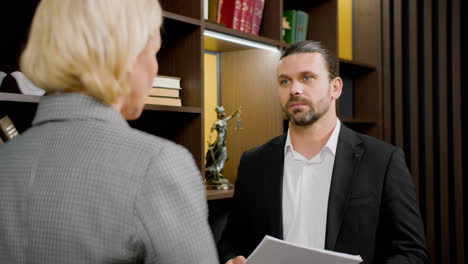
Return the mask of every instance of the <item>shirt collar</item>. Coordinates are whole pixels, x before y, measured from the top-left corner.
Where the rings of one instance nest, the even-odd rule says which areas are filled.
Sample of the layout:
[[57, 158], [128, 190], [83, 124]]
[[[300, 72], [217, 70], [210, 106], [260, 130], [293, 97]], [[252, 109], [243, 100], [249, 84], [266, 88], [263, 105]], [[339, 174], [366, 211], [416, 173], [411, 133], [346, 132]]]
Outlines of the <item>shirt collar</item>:
[[47, 122], [54, 121], [73, 120], [71, 119], [80, 120], [93, 119], [103, 121], [122, 124], [128, 126], [127, 122], [119, 112], [110, 106], [92, 97], [79, 93], [63, 93], [57, 92], [50, 95], [42, 96], [38, 105], [37, 111], [33, 121], [33, 125], [36, 125]]
[[[337, 117], [337, 121], [334, 129], [332, 133], [324, 147], [324, 148], [328, 148], [332, 153], [335, 157], [337, 145], [339, 132], [340, 131], [341, 123], [339, 119]], [[285, 157], [289, 150], [290, 151], [294, 151], [291, 140], [290, 135], [290, 130], [288, 129], [285, 147], [284, 150]]]

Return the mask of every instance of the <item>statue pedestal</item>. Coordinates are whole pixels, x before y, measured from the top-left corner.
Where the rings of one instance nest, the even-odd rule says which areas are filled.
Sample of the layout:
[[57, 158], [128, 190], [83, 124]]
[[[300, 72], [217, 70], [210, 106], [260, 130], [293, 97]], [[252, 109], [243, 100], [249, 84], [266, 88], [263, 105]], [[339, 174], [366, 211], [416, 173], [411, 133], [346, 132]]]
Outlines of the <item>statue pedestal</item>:
[[213, 177], [212, 175], [208, 175], [206, 179], [205, 177], [205, 183], [206, 189], [221, 190], [226, 190], [233, 189], [233, 184], [230, 183], [228, 179], [225, 178], [220, 174], [216, 176], [218, 177]]
[[222, 190], [226, 190], [233, 189], [233, 185], [230, 183], [224, 183], [220, 184], [206, 184], [206, 189]]

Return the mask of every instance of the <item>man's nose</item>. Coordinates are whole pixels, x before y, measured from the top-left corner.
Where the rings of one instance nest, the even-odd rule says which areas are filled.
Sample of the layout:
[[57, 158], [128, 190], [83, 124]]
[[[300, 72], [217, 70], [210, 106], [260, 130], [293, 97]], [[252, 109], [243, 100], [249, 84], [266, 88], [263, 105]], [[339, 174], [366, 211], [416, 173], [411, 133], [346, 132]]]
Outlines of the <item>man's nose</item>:
[[294, 81], [293, 81], [290, 87], [290, 94], [291, 96], [296, 95], [301, 95], [303, 91], [303, 87], [301, 83]]

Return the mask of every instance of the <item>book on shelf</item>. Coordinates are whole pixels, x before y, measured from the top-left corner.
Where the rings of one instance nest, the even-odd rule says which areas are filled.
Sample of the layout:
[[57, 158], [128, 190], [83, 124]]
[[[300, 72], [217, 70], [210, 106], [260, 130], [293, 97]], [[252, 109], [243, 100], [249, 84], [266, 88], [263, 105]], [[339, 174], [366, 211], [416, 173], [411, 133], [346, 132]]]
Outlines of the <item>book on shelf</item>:
[[7, 115], [0, 119], [0, 136], [5, 142], [19, 135], [16, 129], [16, 128], [9, 117]]
[[219, 0], [218, 4], [217, 21], [219, 23], [224, 24], [227, 28], [232, 28], [233, 24], [235, 7], [235, 3], [239, 0]]
[[179, 91], [181, 90], [177, 89], [168, 88], [160, 87], [152, 87], [149, 93], [150, 96], [155, 96], [174, 97], [178, 97], [180, 96]]
[[217, 13], [219, 0], [209, 0], [208, 5], [208, 20], [216, 22], [217, 20]]
[[218, 23], [224, 24], [227, 27], [239, 31], [252, 34], [259, 35], [265, 0], [209, 0], [208, 9], [209, 14], [208, 15], [209, 19]]
[[264, 4], [265, 0], [255, 0], [254, 13], [253, 12], [252, 25], [252, 29], [251, 33], [255, 35], [259, 35], [260, 28], [261, 24], [264, 7]]
[[242, 0], [242, 9], [240, 21], [240, 31], [242, 32], [251, 33], [251, 25], [253, 17], [253, 15], [255, 0]]
[[308, 13], [298, 10], [287, 10], [282, 13], [291, 28], [285, 28], [285, 33], [283, 39], [286, 43], [293, 44], [300, 41], [306, 40], [307, 36], [309, 15]]
[[148, 96], [146, 99], [145, 104], [156, 105], [176, 106], [182, 106], [181, 99], [182, 98], [176, 97], [172, 97], [154, 96]]
[[154, 78], [152, 86], [155, 87], [160, 87], [177, 89], [181, 89], [181, 78], [177, 77], [165, 76], [159, 75]]
[[296, 25], [296, 31], [295, 42], [306, 40], [308, 27], [308, 23], [309, 15], [305, 12], [298, 10], [297, 9], [296, 16], [296, 20], [297, 18]]
[[283, 16], [285, 17], [287, 22], [289, 23], [290, 29], [286, 29], [285, 32], [285, 36], [284, 34], [283, 40], [287, 43], [291, 44], [295, 43], [296, 27], [296, 18], [297, 14], [296, 10], [287, 10], [283, 12]]
[[204, 0], [204, 17], [203, 17], [205, 20], [208, 19], [209, 15], [208, 4], [209, 6], [209, 0]]
[[246, 0], [235, 0], [234, 7], [233, 16], [232, 20], [233, 19], [231, 28], [238, 31], [241, 31], [241, 23], [242, 23], [241, 19], [242, 9], [243, 7], [242, 2]]
[[218, 0], [217, 22], [223, 24], [227, 27], [235, 30], [240, 31], [241, 23], [242, 2], [245, 0]]

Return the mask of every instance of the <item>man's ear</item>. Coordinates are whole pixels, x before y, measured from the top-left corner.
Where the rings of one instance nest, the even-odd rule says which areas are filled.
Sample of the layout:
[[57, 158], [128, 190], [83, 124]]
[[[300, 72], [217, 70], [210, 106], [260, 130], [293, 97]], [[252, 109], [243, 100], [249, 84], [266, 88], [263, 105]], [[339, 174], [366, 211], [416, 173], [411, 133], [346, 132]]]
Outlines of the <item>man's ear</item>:
[[335, 77], [331, 82], [331, 95], [333, 99], [337, 100], [340, 96], [342, 92], [343, 84], [343, 82], [341, 78], [339, 77]]

